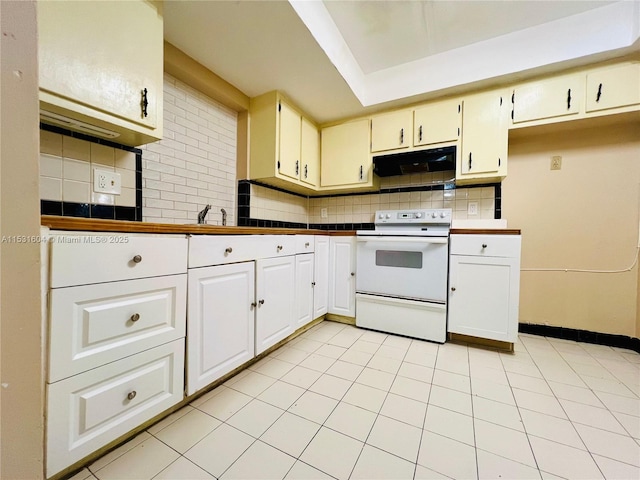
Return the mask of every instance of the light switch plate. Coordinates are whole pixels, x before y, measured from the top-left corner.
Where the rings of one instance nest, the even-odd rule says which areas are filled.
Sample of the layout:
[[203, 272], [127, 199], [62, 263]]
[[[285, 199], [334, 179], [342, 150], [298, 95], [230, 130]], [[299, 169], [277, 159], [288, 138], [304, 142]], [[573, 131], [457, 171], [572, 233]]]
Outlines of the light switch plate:
[[477, 215], [478, 213], [478, 202], [468, 202], [468, 215]]
[[115, 194], [120, 196], [122, 186], [121, 175], [112, 171], [102, 170], [95, 167], [94, 174], [93, 191], [97, 193]]

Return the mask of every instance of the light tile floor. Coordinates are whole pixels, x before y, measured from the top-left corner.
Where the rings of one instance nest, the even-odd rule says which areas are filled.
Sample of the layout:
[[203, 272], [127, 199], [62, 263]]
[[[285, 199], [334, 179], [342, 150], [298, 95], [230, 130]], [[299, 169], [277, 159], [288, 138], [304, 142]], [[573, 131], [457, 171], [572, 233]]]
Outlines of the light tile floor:
[[514, 354], [450, 343], [442, 345], [379, 333], [325, 321], [89, 466], [73, 478], [80, 479], [300, 479], [491, 479], [640, 479], [640, 354], [627, 350], [521, 334]]

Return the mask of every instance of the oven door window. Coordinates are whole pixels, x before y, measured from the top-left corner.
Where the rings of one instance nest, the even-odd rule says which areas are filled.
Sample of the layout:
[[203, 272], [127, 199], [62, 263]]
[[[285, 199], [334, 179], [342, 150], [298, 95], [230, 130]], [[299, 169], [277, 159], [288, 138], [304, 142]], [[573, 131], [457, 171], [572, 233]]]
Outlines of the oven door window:
[[377, 266], [381, 266], [401, 268], [405, 268], [422, 269], [423, 263], [423, 254], [419, 251], [405, 251], [383, 250], [376, 250], [375, 262]]

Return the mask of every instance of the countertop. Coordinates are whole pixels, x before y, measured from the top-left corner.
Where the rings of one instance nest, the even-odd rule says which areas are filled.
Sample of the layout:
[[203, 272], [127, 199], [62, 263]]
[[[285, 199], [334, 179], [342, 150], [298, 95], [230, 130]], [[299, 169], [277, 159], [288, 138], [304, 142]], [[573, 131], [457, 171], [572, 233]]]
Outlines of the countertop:
[[221, 226], [190, 224], [171, 224], [112, 220], [90, 219], [85, 218], [44, 215], [41, 218], [41, 225], [56, 230], [102, 232], [141, 233], [192, 234], [223, 235], [252, 235], [285, 234], [330, 235], [343, 235], [347, 236], [355, 235], [355, 231], [333, 231], [305, 229]]

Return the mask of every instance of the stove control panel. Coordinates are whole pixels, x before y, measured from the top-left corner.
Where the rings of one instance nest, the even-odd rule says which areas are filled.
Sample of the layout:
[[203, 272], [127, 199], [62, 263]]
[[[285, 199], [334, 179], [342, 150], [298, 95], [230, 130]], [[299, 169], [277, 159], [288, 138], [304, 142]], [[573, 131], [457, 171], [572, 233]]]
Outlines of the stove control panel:
[[375, 224], [400, 225], [404, 225], [441, 224], [450, 224], [452, 216], [452, 209], [426, 209], [424, 210], [385, 210], [377, 211], [375, 217]]

